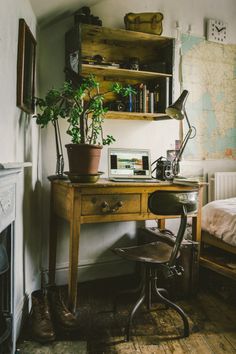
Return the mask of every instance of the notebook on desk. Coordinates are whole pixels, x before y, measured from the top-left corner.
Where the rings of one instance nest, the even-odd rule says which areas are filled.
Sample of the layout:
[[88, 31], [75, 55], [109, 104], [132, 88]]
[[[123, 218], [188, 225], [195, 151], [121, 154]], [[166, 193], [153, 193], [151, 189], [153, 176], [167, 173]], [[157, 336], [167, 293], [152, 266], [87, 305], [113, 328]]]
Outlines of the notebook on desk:
[[108, 176], [110, 180], [117, 182], [153, 182], [158, 180], [153, 179], [151, 175], [150, 150], [146, 149], [140, 149], [108, 148]]

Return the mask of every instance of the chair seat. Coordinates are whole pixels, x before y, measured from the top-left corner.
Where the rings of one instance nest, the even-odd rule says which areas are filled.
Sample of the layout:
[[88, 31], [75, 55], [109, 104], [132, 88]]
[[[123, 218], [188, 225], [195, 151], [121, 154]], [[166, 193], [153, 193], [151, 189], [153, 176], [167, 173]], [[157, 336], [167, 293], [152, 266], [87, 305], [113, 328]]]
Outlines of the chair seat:
[[[128, 247], [124, 248], [115, 248], [113, 251], [118, 255], [128, 260], [143, 262], [148, 263], [162, 264], [167, 263], [170, 259], [173, 248], [167, 244], [162, 242], [151, 242], [153, 243], [144, 244], [144, 245]], [[178, 258], [180, 254], [181, 253], [178, 253]]]

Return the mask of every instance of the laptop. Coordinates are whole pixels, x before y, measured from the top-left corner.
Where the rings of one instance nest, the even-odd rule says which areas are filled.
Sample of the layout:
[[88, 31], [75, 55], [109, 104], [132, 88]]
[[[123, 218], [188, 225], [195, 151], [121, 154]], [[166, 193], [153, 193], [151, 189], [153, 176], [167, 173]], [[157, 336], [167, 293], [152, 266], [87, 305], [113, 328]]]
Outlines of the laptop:
[[151, 175], [150, 150], [146, 149], [114, 148], [108, 148], [108, 176], [110, 180], [117, 182], [153, 182], [158, 180], [153, 179]]

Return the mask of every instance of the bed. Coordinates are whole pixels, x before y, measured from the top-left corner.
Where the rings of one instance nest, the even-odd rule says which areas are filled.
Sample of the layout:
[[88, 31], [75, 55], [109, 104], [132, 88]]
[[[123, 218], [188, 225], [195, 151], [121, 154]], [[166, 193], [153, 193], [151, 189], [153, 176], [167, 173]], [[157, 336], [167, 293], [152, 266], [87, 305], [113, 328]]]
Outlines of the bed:
[[201, 265], [221, 274], [236, 280], [236, 172], [217, 172], [209, 180], [209, 184], [208, 203], [202, 207], [202, 238]]

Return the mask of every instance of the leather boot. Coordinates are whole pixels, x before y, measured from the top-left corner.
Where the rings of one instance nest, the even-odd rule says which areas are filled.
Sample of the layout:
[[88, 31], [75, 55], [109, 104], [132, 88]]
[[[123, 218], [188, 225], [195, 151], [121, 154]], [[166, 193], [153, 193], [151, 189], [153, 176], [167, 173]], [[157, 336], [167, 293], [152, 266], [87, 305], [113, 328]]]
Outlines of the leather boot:
[[32, 298], [32, 307], [29, 320], [29, 325], [31, 330], [32, 338], [37, 341], [43, 343], [50, 342], [55, 340], [55, 334], [51, 319], [48, 300], [46, 296], [41, 289], [33, 292], [31, 296]]
[[60, 290], [56, 287], [53, 286], [48, 288], [48, 297], [54, 325], [57, 329], [61, 331], [72, 332], [76, 331], [78, 328], [78, 321], [76, 317], [66, 306]]

